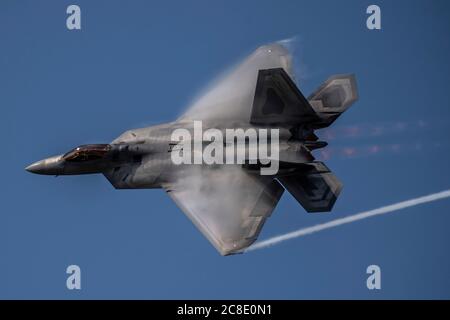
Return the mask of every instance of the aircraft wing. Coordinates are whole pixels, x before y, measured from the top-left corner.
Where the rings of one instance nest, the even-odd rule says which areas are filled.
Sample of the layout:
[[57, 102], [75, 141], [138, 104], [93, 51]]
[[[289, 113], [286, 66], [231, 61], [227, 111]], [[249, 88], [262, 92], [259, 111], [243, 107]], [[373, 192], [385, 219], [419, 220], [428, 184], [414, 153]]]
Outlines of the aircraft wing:
[[292, 68], [292, 59], [288, 50], [280, 44], [275, 43], [270, 45], [261, 46], [240, 64], [230, 72], [217, 81], [206, 93], [195, 102], [179, 120], [235, 120], [249, 122], [251, 117], [256, 85], [258, 80], [258, 74], [259, 70], [274, 69], [281, 68], [288, 74], [290, 78], [294, 79]]
[[174, 182], [165, 186], [165, 190], [196, 226], [223, 256], [240, 252], [255, 241], [265, 221], [271, 214], [282, 195], [284, 188], [274, 179], [264, 176], [248, 174], [240, 166], [226, 165], [216, 166], [191, 165], [186, 167], [173, 177]]

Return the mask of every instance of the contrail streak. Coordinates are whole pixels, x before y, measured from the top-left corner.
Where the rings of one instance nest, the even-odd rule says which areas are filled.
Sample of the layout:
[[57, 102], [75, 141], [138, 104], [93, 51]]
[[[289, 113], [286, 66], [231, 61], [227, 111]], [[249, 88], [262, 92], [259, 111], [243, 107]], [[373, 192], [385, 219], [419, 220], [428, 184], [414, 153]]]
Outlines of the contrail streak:
[[362, 212], [342, 218], [337, 219], [321, 224], [304, 228], [285, 234], [273, 237], [263, 241], [256, 243], [245, 250], [246, 252], [265, 248], [292, 239], [300, 237], [345, 224], [346, 224], [378, 215], [381, 215], [414, 206], [443, 199], [450, 197], [450, 190], [446, 190], [440, 192], [408, 200], [371, 210]]

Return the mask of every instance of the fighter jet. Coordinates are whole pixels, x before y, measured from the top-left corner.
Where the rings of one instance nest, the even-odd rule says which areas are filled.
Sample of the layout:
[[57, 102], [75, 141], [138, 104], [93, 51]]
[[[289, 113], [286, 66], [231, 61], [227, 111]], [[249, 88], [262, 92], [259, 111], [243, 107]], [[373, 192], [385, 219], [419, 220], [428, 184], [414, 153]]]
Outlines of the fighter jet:
[[[230, 72], [218, 80], [213, 87], [191, 105], [183, 115], [173, 122], [127, 131], [108, 144], [81, 145], [64, 154], [51, 157], [32, 164], [25, 169], [35, 174], [54, 175], [103, 174], [116, 189], [162, 188], [222, 255], [241, 253], [256, 240], [266, 220], [271, 214], [286, 188], [307, 212], [323, 212], [331, 210], [342, 188], [342, 184], [324, 163], [315, 160], [312, 152], [327, 145], [316, 136], [315, 131], [329, 126], [358, 99], [355, 77], [351, 74], [332, 75], [306, 99], [294, 81], [292, 57], [288, 49], [282, 44], [275, 43], [260, 47]], [[229, 128], [278, 130], [278, 155], [270, 160], [277, 161], [277, 171], [271, 174], [261, 174], [268, 162], [257, 154], [257, 159], [250, 159], [247, 151], [243, 163], [174, 163], [173, 158], [174, 153], [189, 155], [199, 151], [187, 147], [178, 140], [174, 141], [174, 130], [184, 129], [191, 133], [192, 143], [202, 146], [213, 140], [194, 133], [195, 123], [201, 122], [203, 130], [213, 128], [224, 134]], [[226, 149], [228, 141], [221, 141]]]

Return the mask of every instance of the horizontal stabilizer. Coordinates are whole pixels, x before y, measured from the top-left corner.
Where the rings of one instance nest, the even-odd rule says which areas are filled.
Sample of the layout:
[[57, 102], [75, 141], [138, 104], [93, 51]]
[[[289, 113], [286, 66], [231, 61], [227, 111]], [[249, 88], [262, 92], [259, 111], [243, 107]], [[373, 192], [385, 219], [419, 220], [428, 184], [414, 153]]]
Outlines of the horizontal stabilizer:
[[342, 184], [330, 170], [321, 162], [314, 162], [310, 164], [309, 170], [296, 174], [277, 178], [282, 184], [304, 208], [307, 212], [320, 212], [331, 211], [332, 208], [342, 188]]
[[252, 110], [250, 123], [257, 125], [270, 125], [293, 126], [305, 123], [318, 121], [318, 117], [312, 107], [283, 68], [275, 68], [271, 69], [259, 70]]

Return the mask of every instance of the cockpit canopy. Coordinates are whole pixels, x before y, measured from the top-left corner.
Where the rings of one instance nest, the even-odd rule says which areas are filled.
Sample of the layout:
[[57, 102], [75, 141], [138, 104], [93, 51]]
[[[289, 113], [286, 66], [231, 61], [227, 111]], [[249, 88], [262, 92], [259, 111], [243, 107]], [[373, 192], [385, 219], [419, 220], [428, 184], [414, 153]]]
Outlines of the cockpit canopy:
[[108, 144], [90, 144], [86, 145], [82, 145], [70, 151], [63, 156], [63, 160], [70, 162], [80, 162], [91, 161], [101, 159], [105, 157], [107, 153], [111, 150], [111, 146]]

